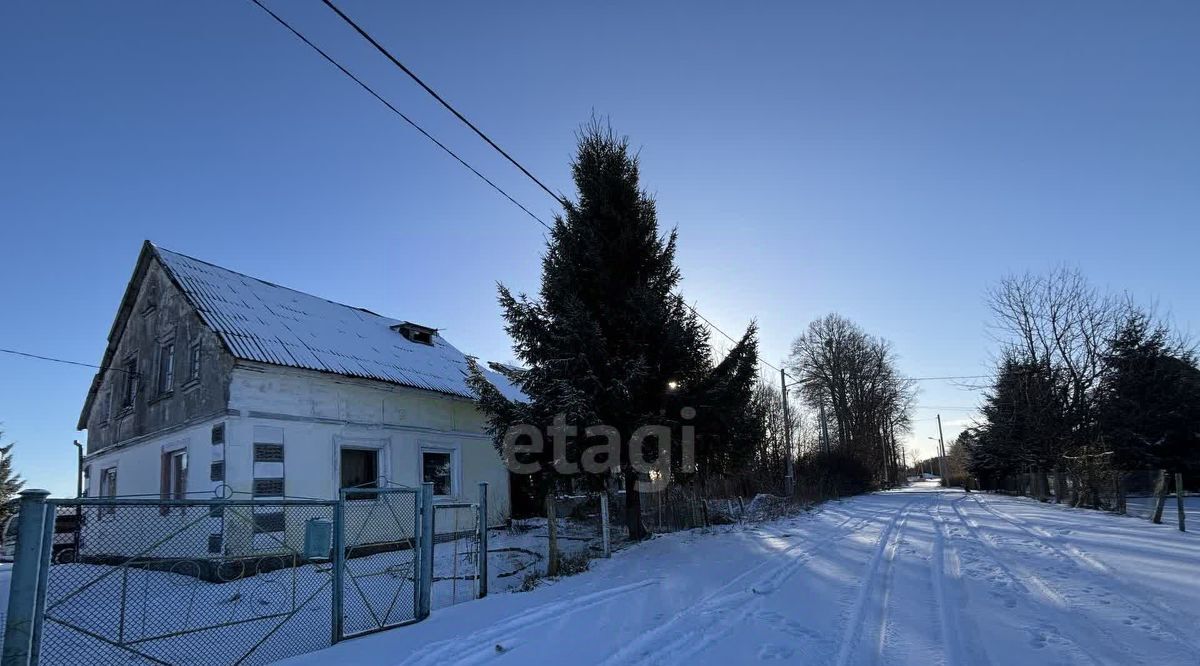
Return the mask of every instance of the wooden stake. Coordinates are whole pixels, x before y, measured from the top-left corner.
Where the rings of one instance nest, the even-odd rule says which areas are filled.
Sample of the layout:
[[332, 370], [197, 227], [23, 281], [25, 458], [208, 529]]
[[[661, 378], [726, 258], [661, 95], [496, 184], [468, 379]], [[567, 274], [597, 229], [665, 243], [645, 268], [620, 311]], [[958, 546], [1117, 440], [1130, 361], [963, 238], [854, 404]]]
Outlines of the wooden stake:
[[1178, 529], [1182, 532], [1186, 531], [1185, 526], [1184, 493], [1183, 480], [1182, 473], [1176, 472], [1174, 476], [1176, 495], [1178, 518]]
[[1155, 492], [1156, 499], [1154, 511], [1152, 517], [1153, 524], [1161, 524], [1167, 491], [1167, 471], [1163, 469], [1159, 471], [1159, 477], [1156, 485]]
[[548, 540], [547, 577], [553, 577], [559, 575], [559, 555], [557, 539], [556, 502], [552, 487], [546, 494], [545, 509], [548, 525]]

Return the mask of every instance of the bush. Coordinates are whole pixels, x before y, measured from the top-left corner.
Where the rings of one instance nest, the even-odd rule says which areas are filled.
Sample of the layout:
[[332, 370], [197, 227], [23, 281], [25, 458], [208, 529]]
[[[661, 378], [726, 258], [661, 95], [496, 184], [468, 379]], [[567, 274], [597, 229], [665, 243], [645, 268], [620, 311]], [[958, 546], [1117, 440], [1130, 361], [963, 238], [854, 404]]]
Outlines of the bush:
[[815, 453], [801, 457], [796, 464], [796, 477], [798, 492], [812, 499], [822, 499], [852, 495], [863, 493], [872, 490], [872, 474], [870, 469], [862, 462], [853, 456], [842, 452], [835, 451], [827, 453]]

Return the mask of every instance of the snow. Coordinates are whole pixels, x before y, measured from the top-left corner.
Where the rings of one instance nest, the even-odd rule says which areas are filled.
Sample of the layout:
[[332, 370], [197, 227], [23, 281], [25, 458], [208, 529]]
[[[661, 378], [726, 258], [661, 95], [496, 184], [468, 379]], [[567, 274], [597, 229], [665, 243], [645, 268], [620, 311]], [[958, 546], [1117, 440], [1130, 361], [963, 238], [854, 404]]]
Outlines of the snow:
[[[474, 397], [466, 384], [467, 360], [464, 354], [435, 333], [432, 346], [410, 341], [391, 327], [404, 323], [360, 308], [344, 305], [260, 280], [162, 248], [153, 246], [164, 267], [194, 305], [207, 326], [212, 328], [237, 358], [377, 380], [465, 397]], [[510, 399], [522, 399], [522, 393], [502, 376], [480, 364], [484, 375]]]
[[923, 481], [903, 491], [873, 494], [825, 504], [813, 511], [753, 525], [736, 525], [660, 536], [592, 563], [591, 570], [523, 593], [501, 594], [439, 610], [421, 623], [357, 639], [285, 662], [290, 665], [340, 663], [387, 665], [502, 663], [641, 664], [718, 664], [775, 661], [828, 664], [1196, 663], [1200, 645], [1200, 537], [1136, 518], [1043, 504], [1032, 500], [940, 489]]
[[[178, 573], [85, 564], [53, 565], [48, 582], [48, 598], [51, 616], [112, 639], [120, 625], [122, 587], [127, 590], [125, 636], [144, 652], [179, 663], [218, 664], [234, 662], [277, 624], [280, 628], [244, 663], [255, 664], [328, 646], [331, 629], [330, 567], [326, 564], [287, 568], [219, 584]], [[375, 617], [385, 615], [394, 623], [413, 617], [412, 551], [396, 551], [348, 560], [348, 573], [366, 577], [365, 582], [347, 585], [344, 592], [346, 632], [373, 630]], [[494, 593], [520, 588], [529, 573], [544, 567], [548, 540], [545, 520], [518, 521], [512, 529], [490, 531], [489, 587]], [[463, 539], [435, 543], [432, 603], [434, 611], [476, 598], [472, 539]], [[42, 664], [76, 663], [80, 655], [91, 655], [96, 663], [124, 663], [129, 655], [64, 627], [59, 623], [47, 622]], [[560, 521], [560, 549], [569, 556], [596, 546], [597, 535], [584, 524]], [[6, 611], [12, 564], [0, 564], [0, 628]], [[297, 614], [286, 621], [282, 618], [295, 609]]]

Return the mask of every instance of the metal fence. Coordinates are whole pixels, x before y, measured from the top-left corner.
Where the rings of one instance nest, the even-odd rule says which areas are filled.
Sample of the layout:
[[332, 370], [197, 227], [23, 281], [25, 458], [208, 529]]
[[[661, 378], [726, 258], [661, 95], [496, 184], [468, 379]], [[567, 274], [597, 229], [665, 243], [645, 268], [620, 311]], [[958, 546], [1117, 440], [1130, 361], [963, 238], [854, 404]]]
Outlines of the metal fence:
[[[346, 489], [337, 500], [259, 499], [162, 500], [117, 498], [47, 499], [45, 491], [23, 492], [3, 648], [3, 665], [44, 664], [262, 664], [326, 647], [342, 639], [416, 622], [430, 614], [434, 570], [433, 535], [438, 533], [431, 484], [421, 488]], [[486, 533], [479, 529], [474, 554], [464, 561], [486, 568]], [[477, 570], [463, 578], [482, 580]]]

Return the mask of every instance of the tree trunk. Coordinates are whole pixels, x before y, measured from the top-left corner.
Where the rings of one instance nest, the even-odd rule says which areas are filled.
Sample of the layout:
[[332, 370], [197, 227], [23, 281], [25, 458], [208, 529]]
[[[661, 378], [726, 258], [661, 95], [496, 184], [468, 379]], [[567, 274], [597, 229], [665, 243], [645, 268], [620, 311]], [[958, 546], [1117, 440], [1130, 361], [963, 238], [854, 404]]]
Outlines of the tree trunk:
[[1126, 495], [1123, 477], [1121, 472], [1117, 471], [1114, 476], [1114, 480], [1116, 495], [1116, 504], [1115, 508], [1116, 512], [1123, 515], [1127, 513], [1127, 504]]
[[546, 493], [545, 510], [548, 526], [548, 544], [547, 567], [546, 576], [551, 577], [559, 575], [559, 552], [557, 538], [556, 500], [553, 487]]
[[1156, 524], [1161, 524], [1162, 520], [1162, 514], [1164, 509], [1168, 485], [1167, 478], [1167, 471], [1164, 469], [1159, 471], [1159, 477], [1155, 489], [1156, 502], [1154, 511], [1152, 515], [1152, 522]]
[[1061, 504], [1063, 500], [1063, 496], [1067, 487], [1067, 476], [1065, 470], [1056, 467], [1055, 472], [1055, 504]]
[[635, 470], [629, 469], [624, 472], [625, 486], [625, 518], [629, 541], [638, 541], [645, 538], [646, 534], [641, 519], [641, 498], [637, 488], [638, 475]]
[[1048, 492], [1049, 482], [1047, 473], [1040, 468], [1038, 468], [1037, 477], [1039, 492], [1039, 501], [1044, 503], [1048, 501]]

